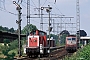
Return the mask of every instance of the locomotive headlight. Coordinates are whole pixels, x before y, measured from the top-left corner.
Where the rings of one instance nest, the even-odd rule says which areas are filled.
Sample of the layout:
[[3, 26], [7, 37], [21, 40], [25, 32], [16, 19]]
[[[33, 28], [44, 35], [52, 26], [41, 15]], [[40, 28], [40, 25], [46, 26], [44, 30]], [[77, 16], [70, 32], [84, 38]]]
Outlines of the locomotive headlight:
[[34, 42], [37, 42], [37, 40], [34, 40]]

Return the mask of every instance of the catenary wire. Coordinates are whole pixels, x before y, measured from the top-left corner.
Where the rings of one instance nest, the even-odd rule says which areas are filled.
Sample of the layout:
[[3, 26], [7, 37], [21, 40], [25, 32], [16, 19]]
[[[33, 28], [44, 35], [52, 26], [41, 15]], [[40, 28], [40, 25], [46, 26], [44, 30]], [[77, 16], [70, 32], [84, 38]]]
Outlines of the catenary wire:
[[45, 1], [42, 6], [43, 7], [47, 1], [48, 0], [45, 0]]

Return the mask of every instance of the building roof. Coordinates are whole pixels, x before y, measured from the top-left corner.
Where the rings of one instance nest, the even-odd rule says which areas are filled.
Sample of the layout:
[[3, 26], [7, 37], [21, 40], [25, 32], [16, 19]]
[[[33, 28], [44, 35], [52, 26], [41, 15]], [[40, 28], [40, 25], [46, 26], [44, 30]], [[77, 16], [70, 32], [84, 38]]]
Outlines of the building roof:
[[80, 39], [90, 39], [90, 36], [86, 36], [84, 37], [80, 37]]

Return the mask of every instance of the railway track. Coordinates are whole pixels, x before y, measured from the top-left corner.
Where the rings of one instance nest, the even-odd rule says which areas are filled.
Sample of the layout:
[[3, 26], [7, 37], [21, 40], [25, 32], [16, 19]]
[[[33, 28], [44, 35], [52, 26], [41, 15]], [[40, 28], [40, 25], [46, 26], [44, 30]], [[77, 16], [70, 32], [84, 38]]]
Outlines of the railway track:
[[70, 54], [66, 51], [64, 47], [62, 48], [59, 49], [59, 48], [51, 52], [48, 57], [36, 58], [30, 58], [25, 56], [21, 58], [13, 59], [16, 60], [60, 60], [64, 58], [65, 56], [69, 56], [73, 54], [70, 53]]
[[62, 58], [63, 57], [67, 54], [67, 50], [66, 52], [65, 48], [61, 48], [63, 49], [60, 49], [51, 53], [50, 56], [51, 60], [53, 60], [57, 59], [57, 60]]

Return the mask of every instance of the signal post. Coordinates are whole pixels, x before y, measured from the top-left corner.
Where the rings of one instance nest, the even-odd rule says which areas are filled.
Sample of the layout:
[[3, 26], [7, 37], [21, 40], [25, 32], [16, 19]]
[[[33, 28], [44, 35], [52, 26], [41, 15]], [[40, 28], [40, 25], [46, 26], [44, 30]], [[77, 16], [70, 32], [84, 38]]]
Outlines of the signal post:
[[18, 23], [18, 45], [19, 43], [18, 49], [19, 47], [18, 52], [20, 58], [22, 54], [21, 53], [21, 20], [22, 22], [21, 16], [22, 12], [21, 14], [21, 9], [22, 9], [19, 4], [16, 3], [16, 1], [13, 1], [13, 5], [14, 4], [18, 7], [16, 9], [18, 12], [18, 21], [16, 20], [17, 25]]

